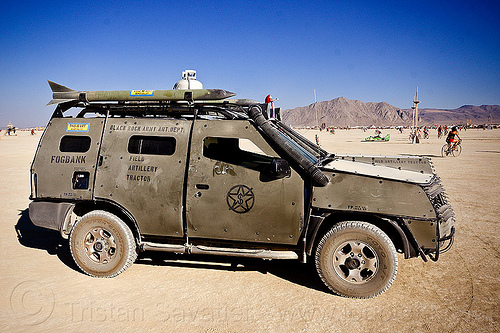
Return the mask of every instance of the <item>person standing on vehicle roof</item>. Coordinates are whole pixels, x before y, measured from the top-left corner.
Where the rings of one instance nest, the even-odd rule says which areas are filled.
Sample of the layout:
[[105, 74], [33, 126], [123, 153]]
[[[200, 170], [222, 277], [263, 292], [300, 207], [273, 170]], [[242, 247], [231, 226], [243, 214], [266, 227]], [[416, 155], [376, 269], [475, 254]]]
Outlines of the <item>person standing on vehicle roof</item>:
[[274, 100], [271, 95], [267, 95], [265, 99], [265, 103], [268, 104], [270, 103], [270, 109], [271, 111], [270, 118], [275, 118], [274, 102], [275, 98]]

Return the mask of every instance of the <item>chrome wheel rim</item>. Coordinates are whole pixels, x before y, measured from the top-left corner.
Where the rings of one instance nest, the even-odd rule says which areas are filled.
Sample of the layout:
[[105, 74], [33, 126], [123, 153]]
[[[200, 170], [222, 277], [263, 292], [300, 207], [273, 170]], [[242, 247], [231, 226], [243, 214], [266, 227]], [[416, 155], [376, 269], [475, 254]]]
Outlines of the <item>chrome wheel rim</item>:
[[102, 264], [107, 264], [115, 258], [116, 252], [116, 243], [114, 238], [112, 234], [107, 230], [101, 227], [91, 228], [84, 239], [84, 244], [85, 252], [89, 259], [97, 263]]
[[361, 241], [347, 241], [338, 246], [333, 255], [333, 264], [335, 271], [340, 278], [350, 283], [361, 284], [368, 282], [377, 274], [379, 266], [379, 259], [377, 254], [369, 244]]

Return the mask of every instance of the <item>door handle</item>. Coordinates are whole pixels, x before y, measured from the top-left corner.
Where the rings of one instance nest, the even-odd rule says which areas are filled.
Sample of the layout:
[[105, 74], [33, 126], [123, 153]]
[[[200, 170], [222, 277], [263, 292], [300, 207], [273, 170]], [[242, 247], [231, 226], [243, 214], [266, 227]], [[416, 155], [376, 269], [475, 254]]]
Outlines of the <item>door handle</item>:
[[207, 184], [196, 184], [195, 187], [196, 189], [203, 190], [207, 190], [209, 189], [209, 185]]

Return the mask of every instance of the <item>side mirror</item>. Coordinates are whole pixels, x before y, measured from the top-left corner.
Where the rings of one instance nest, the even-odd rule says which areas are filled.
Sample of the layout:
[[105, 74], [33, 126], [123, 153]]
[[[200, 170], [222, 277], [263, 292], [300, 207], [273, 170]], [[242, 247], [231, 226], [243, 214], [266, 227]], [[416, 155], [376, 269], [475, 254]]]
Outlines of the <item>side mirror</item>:
[[278, 158], [274, 158], [276, 159], [273, 159], [270, 165], [270, 174], [273, 178], [278, 179], [284, 178], [285, 177], [289, 177], [291, 174], [291, 170], [288, 161], [284, 159]]

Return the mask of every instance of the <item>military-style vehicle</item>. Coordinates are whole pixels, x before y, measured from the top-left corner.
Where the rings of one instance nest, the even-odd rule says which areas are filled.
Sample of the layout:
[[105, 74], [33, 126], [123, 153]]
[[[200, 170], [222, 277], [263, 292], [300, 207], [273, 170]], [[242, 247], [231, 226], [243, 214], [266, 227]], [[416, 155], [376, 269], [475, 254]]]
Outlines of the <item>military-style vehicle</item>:
[[[140, 251], [158, 251], [274, 259], [314, 260], [321, 280], [336, 294], [356, 298], [371, 298], [384, 292], [394, 281], [398, 266], [398, 255], [435, 260], [453, 244], [454, 214], [440, 181], [428, 157], [342, 156], [327, 152], [280, 121], [280, 108], [246, 99], [231, 99], [233, 93], [217, 89], [203, 89], [194, 71], [186, 71], [173, 90], [76, 91], [49, 81], [54, 94], [51, 103], [57, 106], [39, 143], [31, 168], [30, 218], [35, 225], [60, 231], [62, 237], [68, 238], [72, 256], [83, 272], [95, 277], [114, 277], [130, 267]], [[68, 117], [67, 110], [82, 110]]]

